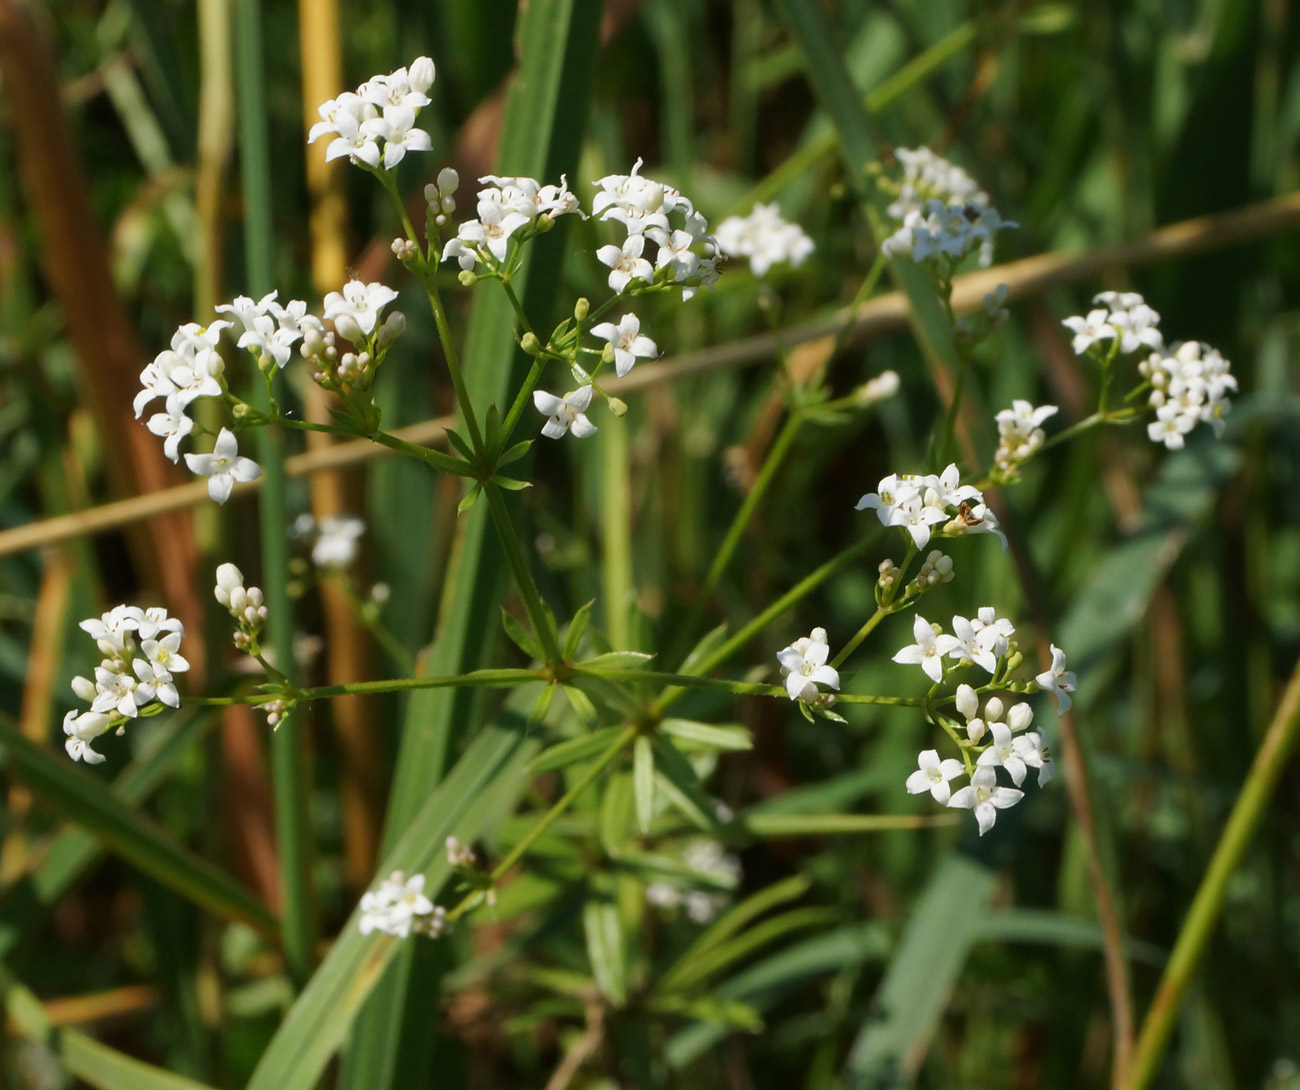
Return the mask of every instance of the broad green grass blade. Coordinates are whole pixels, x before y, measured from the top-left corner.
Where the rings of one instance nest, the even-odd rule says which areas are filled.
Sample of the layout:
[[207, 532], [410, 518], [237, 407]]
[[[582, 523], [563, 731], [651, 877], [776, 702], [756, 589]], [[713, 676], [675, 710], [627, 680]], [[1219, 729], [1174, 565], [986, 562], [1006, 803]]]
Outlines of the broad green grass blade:
[[10, 772], [60, 815], [79, 824], [112, 851], [179, 894], [220, 917], [243, 920], [264, 932], [275, 933], [277, 924], [265, 905], [233, 878], [178, 843], [120, 799], [92, 774], [34, 744], [5, 723], [0, 725], [0, 751]]
[[988, 900], [994, 888], [996, 872], [968, 856], [952, 852], [941, 861], [909, 918], [898, 949], [887, 969], [872, 1008], [881, 1014], [867, 1022], [857, 1037], [846, 1066], [846, 1087], [861, 1088], [910, 1084], [921, 1066], [931, 1037], [969, 953], [970, 945], [978, 939]]
[[[254, 1072], [246, 1090], [308, 1090], [314, 1086], [334, 1053], [339, 1049], [365, 999], [404, 944], [381, 935], [363, 936], [358, 929], [358, 908], [289, 1013]], [[481, 730], [443, 782], [429, 793], [423, 806], [383, 862], [380, 871], [385, 874], [397, 869], [426, 873], [426, 894], [436, 897], [451, 873], [443, 846], [448, 835], [469, 843], [516, 797], [513, 790], [502, 792], [501, 787], [517, 788], [534, 744], [524, 741], [518, 728], [494, 726]]]
[[10, 1026], [23, 1036], [44, 1045], [62, 1068], [97, 1090], [209, 1090], [205, 1085], [134, 1059], [76, 1030], [55, 1027], [48, 1020], [39, 1001], [31, 991], [12, 979], [4, 967], [0, 965], [0, 989], [3, 993], [4, 1007]]
[[[497, 171], [549, 179], [574, 168], [582, 134], [602, 7], [600, 0], [543, 0], [521, 8], [516, 34], [520, 64], [506, 102]], [[491, 627], [481, 620], [496, 613], [504, 580], [499, 552], [489, 534], [487, 504], [477, 504], [462, 520], [439, 617], [438, 638], [426, 667], [430, 674], [455, 674], [481, 663]], [[430, 1005], [438, 982], [428, 980], [420, 994], [410, 994], [400, 968], [375, 993], [346, 1058], [343, 1085], [350, 1090], [383, 1090], [402, 1081], [424, 1081], [432, 1041], [426, 1038], [398, 1040], [401, 1012], [407, 1003]], [[410, 822], [430, 788], [442, 776], [454, 731], [464, 724], [470, 705], [451, 690], [416, 694], [408, 707], [384, 841], [390, 847]], [[479, 290], [463, 355], [468, 393], [476, 406], [506, 403], [517, 354], [513, 310], [505, 293], [488, 283]], [[534, 244], [513, 284], [529, 314], [548, 315], [560, 277], [565, 231], [561, 226]], [[528, 463], [524, 460], [511, 471], [523, 475]]]
[[[1013, 909], [998, 912], [985, 918], [980, 929], [980, 940], [1082, 947], [1100, 950], [1104, 941], [1101, 929], [1095, 921], [1050, 910]], [[1168, 953], [1151, 944], [1128, 939], [1125, 943], [1125, 948], [1130, 957], [1158, 967], [1164, 964]]]

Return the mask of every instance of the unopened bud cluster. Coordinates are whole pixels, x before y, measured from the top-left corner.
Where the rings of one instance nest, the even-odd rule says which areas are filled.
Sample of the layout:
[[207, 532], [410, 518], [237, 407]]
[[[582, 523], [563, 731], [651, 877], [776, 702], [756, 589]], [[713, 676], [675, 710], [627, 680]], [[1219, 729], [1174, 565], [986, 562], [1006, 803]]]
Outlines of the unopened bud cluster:
[[245, 652], [254, 653], [258, 651], [257, 638], [267, 618], [267, 609], [263, 602], [263, 595], [260, 588], [243, 586], [243, 573], [233, 563], [223, 563], [217, 569], [214, 596], [221, 605], [228, 610], [239, 626], [232, 640], [236, 647]]

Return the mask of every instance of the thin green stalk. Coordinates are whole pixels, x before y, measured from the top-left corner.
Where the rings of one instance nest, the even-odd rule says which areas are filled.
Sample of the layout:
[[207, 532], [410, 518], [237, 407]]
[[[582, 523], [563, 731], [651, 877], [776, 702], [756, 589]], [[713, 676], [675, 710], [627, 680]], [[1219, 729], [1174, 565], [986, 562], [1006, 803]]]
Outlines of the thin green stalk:
[[796, 411], [789, 416], [776, 440], [770, 448], [758, 475], [732, 522], [708, 572], [698, 601], [703, 602], [713, 591], [735, 552], [748, 525], [787, 454], [802, 423], [802, 415]]
[[[310, 779], [301, 724], [291, 720], [271, 737], [271, 758], [282, 916], [281, 936], [290, 977], [300, 986], [310, 974], [317, 932], [311, 874], [311, 848], [308, 797]], [[272, 289], [272, 196], [270, 180], [271, 149], [267, 128], [261, 0], [240, 0], [237, 6], [238, 105], [248, 289], [256, 298]], [[265, 428], [259, 446], [263, 483], [259, 496], [264, 591], [269, 615], [270, 644], [280, 669], [291, 673], [293, 661], [293, 622], [288, 589], [288, 552], [283, 439], [279, 429]], [[273, 406], [266, 392], [268, 411]]]
[[[292, 695], [295, 701], [302, 702], [348, 695], [368, 695], [391, 692], [462, 687], [513, 687], [531, 682], [548, 680], [546, 671], [518, 668], [502, 668], [481, 670], [459, 675], [435, 677], [415, 677], [347, 683], [293, 690]], [[260, 705], [282, 697], [282, 692], [250, 693], [226, 697], [181, 697], [182, 706], [207, 706]]]
[[1225, 899], [1229, 881], [1246, 852], [1273, 795], [1300, 726], [1300, 665], [1298, 661], [1232, 810], [1208, 868], [1190, 908], [1136, 1042], [1131, 1061], [1119, 1084], [1127, 1090], [1145, 1090], [1154, 1080], [1187, 989], [1208, 944]]
[[830, 665], [837, 670], [848, 657], [866, 638], [883, 619], [895, 610], [879, 607], [849, 641], [832, 661]]
[[957, 814], [915, 815], [808, 814], [773, 814], [742, 815], [737, 822], [744, 830], [755, 836], [766, 838], [835, 835], [852, 835], [869, 832], [919, 829], [957, 824], [962, 818]]
[[488, 502], [494, 525], [535, 633], [542, 645], [548, 664], [554, 668], [559, 666], [564, 658], [544, 604], [521, 547], [499, 487], [492, 480], [483, 483], [482, 490]]
[[[622, 752], [638, 733], [637, 727], [627, 726], [610, 745], [583, 773], [570, 788], [495, 867], [489, 876], [492, 883], [499, 881], [524, 856], [528, 850], [572, 804], [576, 799]], [[448, 919], [455, 919], [481, 901], [481, 894], [476, 891], [468, 896], [448, 914]]]
[[468, 475], [466, 464], [455, 458], [432, 449], [408, 442], [386, 432], [374, 432], [367, 437], [373, 441], [388, 448], [424, 462], [436, 469], [462, 476]]
[[616, 418], [602, 425], [599, 434], [601, 449], [601, 500], [599, 516], [601, 531], [601, 578], [607, 634], [614, 648], [629, 648], [631, 644], [629, 607], [634, 596], [633, 560], [631, 538], [632, 511], [629, 426], [626, 418]]
[[[746, 682], [676, 673], [599, 667], [588, 668], [578, 664], [572, 667], [573, 675], [592, 677], [608, 680], [661, 684], [690, 689], [724, 691], [737, 695], [765, 696], [788, 700], [788, 694], [783, 686], [754, 682]], [[837, 701], [847, 703], [915, 707], [924, 707], [925, 701], [921, 698], [911, 698], [880, 696], [869, 694], [837, 694]]]

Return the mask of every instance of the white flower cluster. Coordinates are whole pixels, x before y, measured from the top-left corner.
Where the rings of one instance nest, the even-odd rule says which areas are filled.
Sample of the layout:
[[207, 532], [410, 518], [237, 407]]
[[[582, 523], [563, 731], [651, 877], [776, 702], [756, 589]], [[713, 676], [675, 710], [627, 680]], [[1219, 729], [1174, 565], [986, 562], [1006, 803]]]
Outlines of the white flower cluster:
[[918, 549], [926, 547], [931, 537], [931, 527], [941, 522], [945, 524], [939, 532], [943, 537], [977, 533], [991, 533], [999, 537], [1004, 552], [1008, 545], [996, 518], [988, 508], [980, 491], [973, 486], [960, 484], [960, 475], [956, 464], [950, 464], [940, 475], [890, 475], [879, 482], [877, 492], [864, 495], [855, 506], [857, 510], [874, 509], [883, 526], [900, 526], [906, 529]]
[[763, 278], [774, 265], [785, 263], [796, 269], [814, 250], [814, 243], [799, 225], [787, 221], [781, 216], [779, 206], [775, 203], [765, 204], [759, 203], [747, 217], [734, 216], [727, 218], [718, 225], [716, 232], [717, 245], [722, 254], [728, 257], [743, 257], [749, 260], [752, 274], [757, 278]]
[[322, 104], [318, 109], [321, 121], [312, 126], [308, 138], [309, 145], [324, 136], [333, 136], [326, 150], [326, 161], [347, 155], [352, 163], [361, 163], [378, 170], [382, 157], [383, 169], [392, 170], [409, 151], [431, 150], [429, 133], [414, 127], [419, 111], [431, 101], [427, 94], [435, 79], [435, 67], [431, 59], [420, 56], [409, 66], [386, 75], [377, 75], [366, 81], [354, 92], [347, 92]]
[[[1033, 719], [1033, 710], [1027, 703], [1018, 702], [1008, 708], [1000, 696], [990, 696], [981, 714], [977, 694], [970, 685], [958, 686], [955, 699], [957, 709], [965, 721], [964, 728], [971, 745], [966, 754], [977, 753], [974, 767], [952, 758], [940, 759], [936, 749], [923, 750], [918, 756], [918, 767], [905, 781], [906, 790], [913, 795], [928, 792], [939, 804], [973, 810], [982, 836], [995, 824], [997, 810], [1015, 805], [1025, 796], [1021, 788], [1029, 768], [1037, 768], [1039, 787], [1049, 782], [1053, 774], [1052, 758], [1041, 733], [1027, 730]], [[1015, 786], [1010, 788], [997, 783], [997, 768], [1005, 769]], [[950, 781], [969, 772], [969, 783], [964, 787], [952, 792]]]
[[1163, 337], [1159, 329], [1160, 316], [1138, 293], [1106, 291], [1095, 296], [1093, 302], [1101, 305], [1082, 317], [1076, 316], [1063, 320], [1062, 324], [1073, 332], [1072, 349], [1077, 354], [1082, 354], [1103, 341], [1118, 339], [1118, 350], [1124, 354], [1131, 354], [1144, 348], [1159, 350], [1163, 347]]
[[[1155, 411], [1155, 419], [1148, 426], [1148, 438], [1171, 449], [1182, 449], [1186, 436], [1201, 420], [1211, 425], [1216, 435], [1222, 435], [1224, 414], [1230, 409], [1228, 394], [1239, 389], [1228, 362], [1217, 350], [1202, 342], [1188, 341], [1167, 348], [1159, 327], [1160, 316], [1138, 293], [1106, 291], [1094, 296], [1094, 303], [1102, 304], [1085, 315], [1064, 319], [1062, 324], [1073, 332], [1072, 347], [1076, 354], [1091, 352], [1100, 358], [1151, 350], [1137, 368], [1151, 391], [1147, 402]], [[1109, 348], [1103, 348], [1103, 342], [1111, 342]]]
[[987, 267], [992, 261], [994, 237], [999, 230], [1018, 227], [1014, 221], [1003, 221], [987, 196], [964, 171], [926, 148], [913, 149], [899, 148], [895, 154], [904, 166], [904, 177], [892, 187], [897, 195], [886, 211], [901, 226], [880, 245], [886, 257], [905, 256], [917, 263], [947, 255], [953, 266], [978, 248], [980, 267]]
[[[729, 895], [717, 889], [685, 889], [665, 881], [656, 881], [646, 886], [645, 897], [647, 902], [660, 908], [671, 910], [683, 906], [687, 915], [693, 922], [702, 924], [710, 921], [730, 900]], [[708, 878], [715, 884], [734, 889], [738, 886], [742, 875], [741, 865], [737, 856], [726, 852], [717, 841], [701, 839], [688, 843], [681, 852], [682, 861], [692, 870]]]
[[[693, 203], [672, 186], [638, 175], [643, 160], [638, 158], [629, 175], [609, 175], [593, 183], [600, 189], [593, 201], [593, 216], [604, 222], [615, 221], [623, 225], [628, 233], [622, 244], [599, 247], [596, 258], [611, 269], [608, 279], [610, 289], [621, 294], [637, 279], [645, 284], [680, 284], [683, 299], [691, 298], [700, 285], [710, 286], [717, 281], [719, 249], [704, 216], [695, 210]], [[653, 255], [646, 252], [647, 240], [656, 247]]]
[[[379, 282], [364, 283], [354, 279], [345, 284], [341, 291], [327, 293], [324, 302], [324, 317], [333, 323], [333, 330], [328, 330], [318, 321], [310, 329], [304, 324], [304, 335], [300, 353], [313, 369], [313, 380], [325, 389], [336, 390], [343, 386], [368, 388], [381, 356], [406, 329], [406, 320], [402, 312], [394, 311], [384, 318], [382, 311], [397, 298], [397, 292]], [[352, 346], [340, 354], [338, 340], [340, 336]]]
[[1162, 351], [1155, 351], [1139, 365], [1139, 370], [1152, 387], [1148, 402], [1156, 411], [1156, 419], [1147, 426], [1151, 441], [1164, 443], [1169, 450], [1184, 447], [1184, 437], [1200, 420], [1209, 423], [1217, 436], [1222, 434], [1224, 423], [1222, 417], [1230, 407], [1227, 394], [1238, 390], [1237, 380], [1230, 372], [1230, 364], [1217, 350], [1201, 342], [1190, 341], [1174, 347], [1168, 356]]
[[835, 698], [827, 694], [821, 694], [817, 688], [819, 684], [838, 690], [840, 686], [839, 674], [833, 667], [826, 665], [829, 655], [828, 637], [825, 628], [814, 628], [810, 636], [801, 638], [777, 653], [787, 693], [791, 700], [800, 700], [808, 704], [815, 704], [822, 700], [832, 704]]
[[367, 935], [377, 930], [403, 939], [414, 933], [436, 938], [447, 929], [446, 910], [434, 904], [423, 892], [425, 875], [414, 875], [408, 879], [399, 869], [381, 882], [378, 888], [363, 895], [360, 904], [362, 914], [358, 924], [361, 933]]
[[919, 665], [935, 684], [941, 683], [947, 658], [956, 661], [968, 660], [980, 666], [991, 675], [997, 675], [1001, 661], [1012, 648], [1010, 639], [1016, 631], [1010, 620], [997, 617], [994, 607], [981, 607], [974, 618], [953, 617], [953, 634], [945, 634], [940, 625], [933, 625], [918, 614], [914, 617], [913, 632], [915, 642], [899, 650], [893, 657], [894, 663]]
[[339, 515], [327, 516], [318, 521], [305, 512], [295, 520], [290, 529], [291, 537], [310, 546], [312, 562], [320, 568], [343, 569], [352, 565], [358, 555], [358, 542], [365, 530], [365, 523], [359, 517], [351, 515]]
[[93, 764], [101, 763], [105, 757], [91, 749], [90, 743], [106, 731], [140, 715], [142, 709], [156, 702], [175, 708], [181, 703], [173, 674], [188, 671], [189, 664], [179, 651], [184, 632], [182, 623], [161, 608], [141, 609], [120, 604], [98, 618], [82, 621], [79, 626], [95, 640], [103, 659], [94, 672], [94, 681], [79, 675], [70, 683], [75, 695], [91, 704], [88, 711], [66, 713], [63, 724], [66, 751], [74, 759]]
[[236, 647], [244, 651], [251, 651], [255, 648], [256, 638], [266, 621], [268, 614], [261, 589], [257, 587], [245, 587], [243, 574], [234, 564], [226, 562], [217, 567], [214, 597], [231, 615], [238, 625], [233, 641]]
[[[567, 179], [562, 175], [560, 185], [543, 185], [535, 179], [527, 177], [501, 177], [489, 175], [478, 179], [485, 187], [477, 193], [477, 218], [460, 223], [456, 236], [444, 245], [440, 260], [457, 260], [462, 270], [472, 271], [481, 264], [493, 270], [506, 265], [512, 237], [521, 242], [548, 227], [556, 216], [573, 213], [581, 214], [576, 197], [567, 189]], [[454, 173], [444, 171], [439, 177], [437, 196], [440, 215], [454, 189]], [[444, 191], [444, 182], [453, 188]]]
[[1058, 407], [1053, 405], [1034, 406], [1026, 400], [1015, 399], [1010, 408], [999, 411], [995, 416], [1000, 439], [994, 458], [997, 469], [1007, 479], [1012, 479], [1020, 466], [1031, 457], [1042, 445], [1046, 436], [1040, 425], [1058, 412]]

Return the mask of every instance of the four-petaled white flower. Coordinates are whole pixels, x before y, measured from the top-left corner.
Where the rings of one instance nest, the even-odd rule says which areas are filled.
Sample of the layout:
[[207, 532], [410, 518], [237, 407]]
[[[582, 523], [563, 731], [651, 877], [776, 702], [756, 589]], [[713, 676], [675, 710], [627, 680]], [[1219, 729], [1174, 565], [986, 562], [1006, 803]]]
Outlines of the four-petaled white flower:
[[238, 455], [237, 441], [233, 433], [223, 427], [219, 434], [212, 452], [208, 454], [185, 454], [186, 463], [196, 475], [208, 477], [208, 488], [210, 496], [216, 503], [224, 504], [230, 496], [235, 481], [248, 482], [260, 477], [260, 467], [251, 459]]
[[324, 319], [335, 321], [337, 327], [340, 319], [351, 320], [362, 333], [368, 336], [374, 330], [380, 313], [383, 308], [397, 298], [397, 292], [379, 282], [365, 283], [354, 279], [343, 286], [342, 292], [329, 292], [324, 299]]
[[601, 323], [592, 327], [590, 333], [607, 341], [613, 346], [616, 373], [621, 378], [633, 368], [637, 358], [653, 358], [658, 350], [654, 341], [641, 333], [639, 320], [635, 314], [630, 313], [623, 316], [616, 325], [610, 322]]
[[1037, 675], [1035, 679], [1040, 689], [1054, 693], [1058, 701], [1058, 714], [1062, 715], [1072, 707], [1072, 700], [1068, 693], [1075, 691], [1077, 679], [1075, 673], [1066, 670], [1066, 654], [1054, 645], [1051, 645], [1052, 663], [1049, 669]]
[[902, 664], [919, 664], [923, 670], [936, 684], [942, 680], [944, 659], [959, 643], [953, 636], [936, 632], [929, 622], [918, 614], [914, 618], [913, 630], [915, 643], [903, 648], [894, 655], [892, 661]]
[[786, 675], [785, 688], [791, 700], [803, 700], [807, 703], [815, 702], [818, 698], [817, 684], [822, 684], [838, 690], [840, 685], [839, 675], [836, 669], [826, 664], [829, 657], [829, 647], [826, 629], [814, 628], [810, 636], [801, 638], [779, 652], [776, 657]]
[[642, 233], [633, 233], [628, 235], [621, 247], [612, 244], [600, 247], [596, 253], [598, 261], [612, 268], [607, 280], [610, 289], [621, 295], [634, 278], [649, 283], [654, 279], [654, 269], [650, 262], [642, 256], [646, 239]]
[[536, 409], [549, 418], [542, 430], [542, 435], [556, 439], [563, 437], [566, 431], [571, 431], [578, 438], [588, 437], [596, 433], [597, 427], [584, 415], [593, 398], [593, 386], [588, 384], [566, 394], [562, 398], [541, 390], [534, 390], [533, 398]]
[[993, 740], [979, 757], [977, 763], [979, 767], [995, 767], [1000, 766], [1006, 768], [1016, 786], [1020, 786], [1026, 774], [1026, 763], [1016, 747], [1011, 728], [1007, 723], [993, 722], [987, 725]]
[[953, 793], [948, 802], [948, 807], [973, 809], [979, 826], [979, 833], [982, 837], [995, 823], [997, 810], [1013, 806], [1023, 798], [1024, 792], [1018, 789], [997, 785], [995, 768], [986, 765], [976, 768], [968, 785]]
[[960, 761], [950, 758], [940, 760], [936, 750], [930, 749], [919, 752], [918, 760], [918, 769], [910, 774], [906, 781], [906, 789], [911, 795], [929, 791], [935, 800], [941, 804], [947, 804], [951, 796], [950, 780], [964, 773], [964, 767]]
[[1073, 316], [1063, 320], [1062, 324], [1073, 332], [1072, 349], [1077, 355], [1081, 355], [1093, 345], [1106, 340], [1114, 340], [1117, 332], [1109, 323], [1109, 312], [1104, 309], [1093, 309], [1085, 317]]
[[445, 924], [445, 910], [436, 906], [423, 892], [425, 876], [421, 874], [407, 878], [402, 871], [396, 871], [388, 878], [383, 880], [377, 889], [364, 894], [360, 903], [362, 914], [358, 925], [363, 935], [378, 931], [404, 938], [414, 931], [433, 936], [441, 932]]

